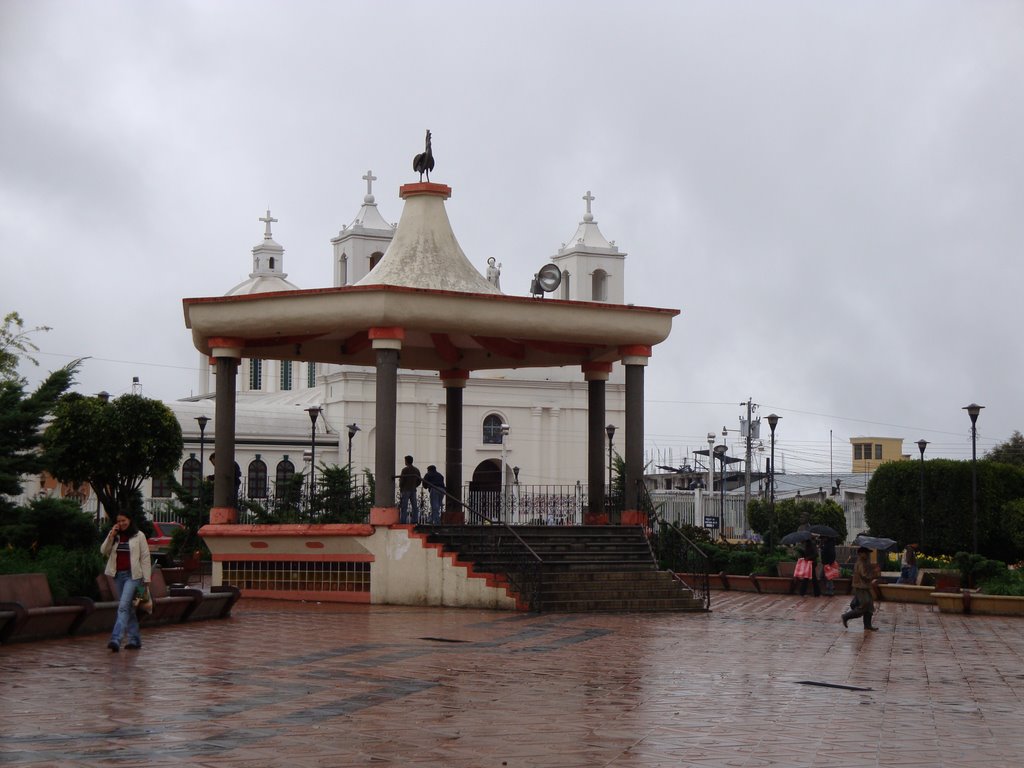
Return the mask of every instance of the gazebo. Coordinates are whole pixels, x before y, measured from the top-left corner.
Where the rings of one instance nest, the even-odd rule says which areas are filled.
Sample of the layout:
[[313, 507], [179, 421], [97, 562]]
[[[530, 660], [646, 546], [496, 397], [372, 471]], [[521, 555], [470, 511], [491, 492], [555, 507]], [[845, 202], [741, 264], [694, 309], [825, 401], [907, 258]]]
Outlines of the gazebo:
[[[584, 518], [585, 524], [626, 523], [638, 521], [638, 482], [642, 479], [644, 432], [644, 371], [655, 345], [667, 338], [679, 310], [504, 294], [473, 267], [457, 242], [444, 207], [453, 190], [442, 183], [420, 182], [403, 185], [398, 192], [405, 204], [394, 238], [376, 266], [357, 284], [344, 287], [183, 299], [184, 315], [196, 348], [209, 356], [216, 373], [214, 505], [210, 521], [214, 525], [237, 523], [238, 514], [233, 505], [236, 377], [239, 362], [244, 357], [370, 366], [376, 370], [375, 493], [370, 524], [390, 526], [399, 520], [395, 502], [397, 373], [399, 368], [436, 371], [445, 390], [445, 473], [449, 488], [462, 487], [463, 393], [477, 370], [577, 365], [588, 384], [587, 475], [589, 507]], [[625, 511], [606, 513], [604, 501], [605, 384], [615, 361], [625, 368]], [[460, 509], [451, 510], [446, 522], [462, 522]]]

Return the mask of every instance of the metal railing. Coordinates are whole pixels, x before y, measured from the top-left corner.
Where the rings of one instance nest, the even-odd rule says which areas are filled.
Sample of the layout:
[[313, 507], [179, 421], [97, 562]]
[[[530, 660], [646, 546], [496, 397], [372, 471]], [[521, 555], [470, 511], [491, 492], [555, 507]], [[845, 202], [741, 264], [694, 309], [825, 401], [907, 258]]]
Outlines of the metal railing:
[[696, 597], [702, 601], [704, 610], [710, 610], [710, 584], [709, 580], [710, 560], [700, 547], [685, 535], [677, 522], [663, 518], [660, 512], [660, 505], [655, 504], [646, 486], [642, 481], [637, 481], [639, 506], [647, 515], [646, 529], [652, 549], [660, 566], [669, 570], [676, 579], [692, 591]]

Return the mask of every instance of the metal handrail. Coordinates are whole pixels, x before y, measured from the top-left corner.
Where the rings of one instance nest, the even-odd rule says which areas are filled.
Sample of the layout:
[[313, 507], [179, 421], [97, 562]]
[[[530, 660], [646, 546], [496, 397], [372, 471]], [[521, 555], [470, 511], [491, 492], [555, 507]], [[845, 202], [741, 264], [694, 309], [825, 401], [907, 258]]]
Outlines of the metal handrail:
[[[493, 550], [489, 553], [499, 560], [503, 554], [511, 554], [517, 565], [525, 565], [523, 569], [518, 568], [508, 569], [505, 574], [509, 582], [518, 593], [527, 598], [530, 612], [539, 612], [541, 608], [540, 599], [544, 574], [544, 561], [540, 556], [519, 534], [514, 527], [500, 520], [493, 520], [443, 489], [448, 504], [454, 502], [457, 507], [465, 510], [478, 524], [503, 528], [503, 533], [495, 538]], [[513, 546], [508, 549], [503, 549], [503, 537], [509, 533], [513, 540]]]
[[669, 569], [675, 579], [693, 591], [702, 602], [706, 611], [710, 609], [710, 582], [709, 578], [710, 562], [708, 555], [701, 550], [699, 546], [687, 537], [677, 523], [663, 519], [652, 501], [646, 485], [642, 480], [637, 480], [637, 486], [639, 505], [647, 514], [645, 532], [650, 540], [656, 542], [659, 550], [666, 545], [668, 538], [663, 531], [670, 527], [678, 538], [678, 551], [671, 553], [671, 563], [684, 565], [684, 573], [691, 574], [696, 578], [690, 578], [697, 584], [690, 584], [686, 579], [679, 576], [678, 569], [674, 567]]

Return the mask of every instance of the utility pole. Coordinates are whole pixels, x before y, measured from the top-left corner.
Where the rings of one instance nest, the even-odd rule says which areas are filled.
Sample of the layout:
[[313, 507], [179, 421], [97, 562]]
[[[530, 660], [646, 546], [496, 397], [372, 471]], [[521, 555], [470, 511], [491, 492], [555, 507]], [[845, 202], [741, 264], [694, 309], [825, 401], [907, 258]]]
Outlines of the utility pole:
[[752, 426], [752, 411], [753, 405], [750, 397], [745, 404], [747, 409], [746, 428], [745, 481], [744, 504], [744, 516], [746, 516], [750, 501], [751, 477], [752, 443], [753, 435]]

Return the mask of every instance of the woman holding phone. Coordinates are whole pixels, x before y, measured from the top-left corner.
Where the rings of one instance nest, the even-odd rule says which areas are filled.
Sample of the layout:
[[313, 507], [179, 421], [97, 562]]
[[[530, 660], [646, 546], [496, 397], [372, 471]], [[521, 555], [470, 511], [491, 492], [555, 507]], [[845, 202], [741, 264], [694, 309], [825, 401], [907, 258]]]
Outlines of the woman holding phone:
[[151, 563], [149, 547], [146, 537], [138, 528], [133, 519], [123, 514], [118, 514], [114, 525], [100, 547], [102, 554], [108, 558], [105, 570], [106, 575], [113, 576], [116, 584], [119, 603], [115, 624], [107, 647], [113, 652], [119, 652], [123, 637], [127, 635], [127, 649], [136, 650], [142, 648], [138, 620], [133, 602], [139, 587], [147, 586], [151, 577]]

